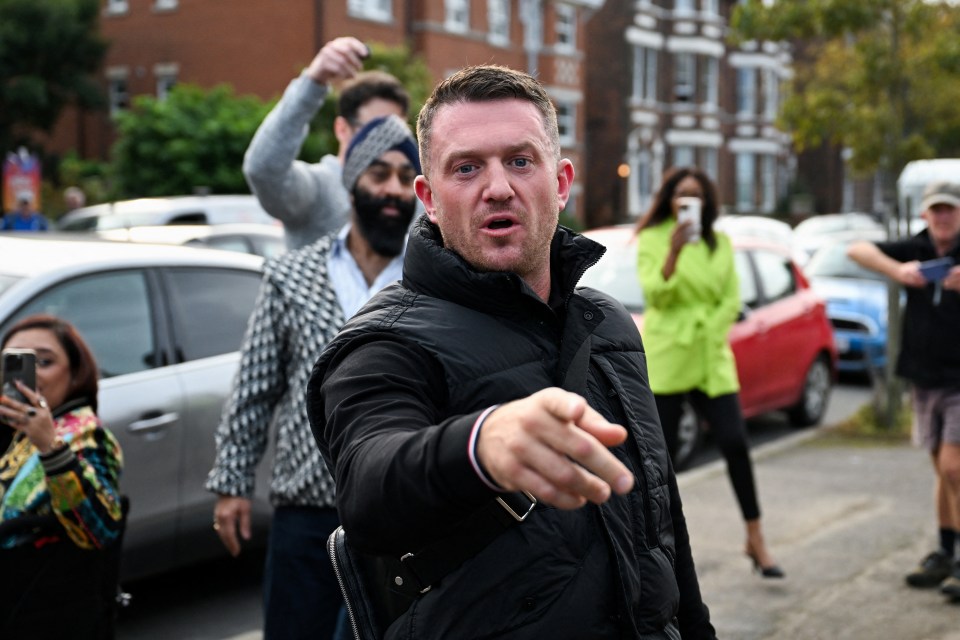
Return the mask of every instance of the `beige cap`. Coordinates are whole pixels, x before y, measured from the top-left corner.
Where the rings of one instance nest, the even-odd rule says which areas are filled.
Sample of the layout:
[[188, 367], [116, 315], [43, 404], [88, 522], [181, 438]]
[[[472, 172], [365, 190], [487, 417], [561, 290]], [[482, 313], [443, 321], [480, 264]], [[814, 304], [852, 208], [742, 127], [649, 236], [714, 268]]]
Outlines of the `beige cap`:
[[921, 210], [926, 210], [937, 204], [946, 204], [955, 207], [960, 208], [960, 185], [948, 182], [936, 182], [928, 185], [924, 191], [921, 206]]

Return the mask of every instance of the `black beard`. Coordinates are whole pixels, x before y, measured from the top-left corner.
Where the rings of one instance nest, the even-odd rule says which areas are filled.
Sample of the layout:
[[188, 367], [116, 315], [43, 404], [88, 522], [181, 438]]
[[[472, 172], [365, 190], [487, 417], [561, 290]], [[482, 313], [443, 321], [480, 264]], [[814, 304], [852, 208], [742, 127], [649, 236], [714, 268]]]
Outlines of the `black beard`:
[[[408, 200], [394, 196], [376, 198], [367, 190], [357, 186], [353, 191], [354, 209], [359, 230], [375, 252], [386, 257], [394, 257], [400, 254], [411, 221], [415, 213], [415, 199]], [[399, 216], [386, 216], [382, 212], [385, 207], [395, 207], [399, 212]]]

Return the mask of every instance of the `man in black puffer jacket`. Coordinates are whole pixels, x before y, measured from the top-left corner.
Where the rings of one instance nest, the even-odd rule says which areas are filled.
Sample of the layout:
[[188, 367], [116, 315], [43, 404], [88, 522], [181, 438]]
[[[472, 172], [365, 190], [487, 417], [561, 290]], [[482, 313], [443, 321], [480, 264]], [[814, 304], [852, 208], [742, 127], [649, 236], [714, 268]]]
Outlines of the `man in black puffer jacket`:
[[[336, 480], [338, 509], [353, 548], [397, 560], [412, 551], [406, 582], [417, 582], [410, 606], [385, 630], [385, 638], [663, 639], [716, 637], [698, 586], [677, 487], [647, 379], [642, 344], [631, 318], [619, 303], [594, 290], [575, 288], [580, 276], [602, 256], [603, 247], [556, 224], [573, 182], [573, 166], [560, 156], [555, 110], [541, 85], [526, 74], [495, 66], [467, 67], [440, 84], [422, 110], [417, 125], [424, 174], [415, 185], [427, 212], [408, 241], [403, 282], [383, 290], [348, 323], [318, 361], [308, 388], [308, 414], [320, 449]], [[507, 522], [494, 534], [484, 533], [494, 521]]]

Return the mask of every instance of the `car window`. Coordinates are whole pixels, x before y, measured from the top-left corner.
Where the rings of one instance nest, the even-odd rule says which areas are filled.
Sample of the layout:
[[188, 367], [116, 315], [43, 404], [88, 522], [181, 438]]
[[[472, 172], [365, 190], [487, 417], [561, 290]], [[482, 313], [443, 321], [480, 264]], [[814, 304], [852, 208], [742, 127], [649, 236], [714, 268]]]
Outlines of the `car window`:
[[842, 243], [827, 246], [822, 248], [815, 253], [805, 267], [805, 273], [810, 277], [827, 277], [865, 279], [884, 281], [885, 277], [883, 275], [859, 265], [847, 256], [847, 245]]
[[23, 317], [37, 313], [47, 313], [66, 319], [74, 325], [90, 346], [103, 378], [145, 370], [153, 367], [157, 359], [151, 308], [145, 274], [140, 269], [87, 276], [61, 283], [41, 293], [20, 310], [7, 322], [7, 327]]
[[743, 251], [734, 251], [736, 272], [737, 270], [740, 291], [741, 303], [752, 309], [759, 305], [759, 293], [755, 276], [747, 253]]
[[761, 250], [756, 250], [754, 254], [757, 269], [761, 282], [762, 289], [767, 301], [772, 302], [786, 297], [794, 293], [796, 289], [796, 283], [793, 270], [788, 260], [782, 256], [773, 252]]
[[248, 243], [243, 237], [230, 235], [213, 236], [200, 240], [196, 240], [197, 244], [205, 245], [211, 248], [226, 250], [243, 253], [251, 253], [251, 248]]
[[606, 293], [623, 304], [631, 312], [642, 312], [645, 303], [642, 289], [637, 274], [636, 242], [624, 242], [618, 237], [606, 242], [607, 250], [599, 262], [584, 273], [578, 284], [594, 288]]
[[285, 252], [287, 248], [284, 240], [280, 238], [261, 237], [254, 240], [255, 248], [255, 253], [263, 256], [268, 259], [276, 257]]
[[184, 362], [232, 352], [239, 349], [260, 287], [260, 276], [257, 272], [232, 269], [202, 268], [185, 268], [165, 270], [165, 278], [169, 291], [169, 298], [178, 347]]
[[17, 282], [20, 278], [12, 276], [0, 274], [0, 293], [7, 289]]

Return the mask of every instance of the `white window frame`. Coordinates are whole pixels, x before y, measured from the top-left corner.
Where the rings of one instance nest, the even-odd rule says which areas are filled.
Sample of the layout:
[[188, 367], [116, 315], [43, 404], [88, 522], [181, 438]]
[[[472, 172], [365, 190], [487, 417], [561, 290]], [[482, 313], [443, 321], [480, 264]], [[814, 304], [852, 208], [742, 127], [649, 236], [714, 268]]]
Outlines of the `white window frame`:
[[444, 26], [447, 31], [458, 33], [465, 33], [469, 30], [470, 10], [470, 0], [445, 0], [445, 19]]
[[572, 102], [558, 100], [555, 104], [556, 108], [559, 134], [559, 140], [561, 147], [569, 148], [576, 144], [577, 136], [577, 132], [576, 128], [577, 122], [577, 111], [576, 104]]
[[774, 120], [778, 114], [779, 108], [779, 77], [775, 70], [771, 69], [766, 69], [764, 75], [764, 116], [770, 120]]
[[711, 147], [703, 147], [701, 150], [701, 158], [702, 156], [701, 168], [708, 177], [716, 184], [719, 178], [719, 153], [717, 148]]
[[675, 145], [672, 149], [672, 165], [675, 167], [684, 167], [695, 166], [696, 162], [696, 151], [695, 147], [688, 145]]
[[125, 68], [113, 68], [107, 70], [109, 115], [113, 117], [122, 111], [129, 109], [131, 102], [131, 97], [128, 80], [129, 80], [129, 71]]
[[352, 17], [382, 22], [391, 22], [393, 18], [392, 4], [392, 0], [348, 0], [347, 6], [348, 10], [348, 15]]
[[636, 101], [649, 102], [657, 102], [657, 74], [658, 50], [644, 46], [634, 45], [633, 62], [632, 96]]
[[752, 117], [756, 115], [756, 85], [757, 69], [753, 67], [741, 67], [736, 70], [736, 89], [737, 115], [741, 117]]
[[674, 79], [674, 98], [678, 101], [682, 101], [691, 102], [695, 96], [696, 86], [696, 57], [694, 53], [690, 52], [677, 52], [675, 56]]
[[510, 33], [511, 5], [510, 0], [487, 0], [488, 4], [488, 41], [492, 44], [498, 46], [507, 46], [510, 42]]
[[711, 57], [706, 57], [702, 66], [701, 80], [703, 89], [703, 103], [705, 106], [716, 107], [719, 103], [719, 59]]
[[568, 52], [576, 51], [577, 14], [575, 6], [559, 3], [555, 5], [555, 32], [556, 40], [555, 49], [559, 51]]
[[755, 208], [756, 170], [756, 156], [752, 153], [737, 153], [735, 157], [736, 167], [736, 207], [739, 212], [753, 212]]
[[703, 14], [710, 15], [719, 16], [719, 0], [701, 0], [701, 10]]
[[107, 0], [106, 7], [106, 13], [109, 15], [119, 15], [128, 13], [129, 9], [128, 0]]
[[776, 157], [770, 154], [761, 155], [761, 175], [762, 209], [764, 213], [773, 213], [776, 207], [777, 187], [777, 172]]

